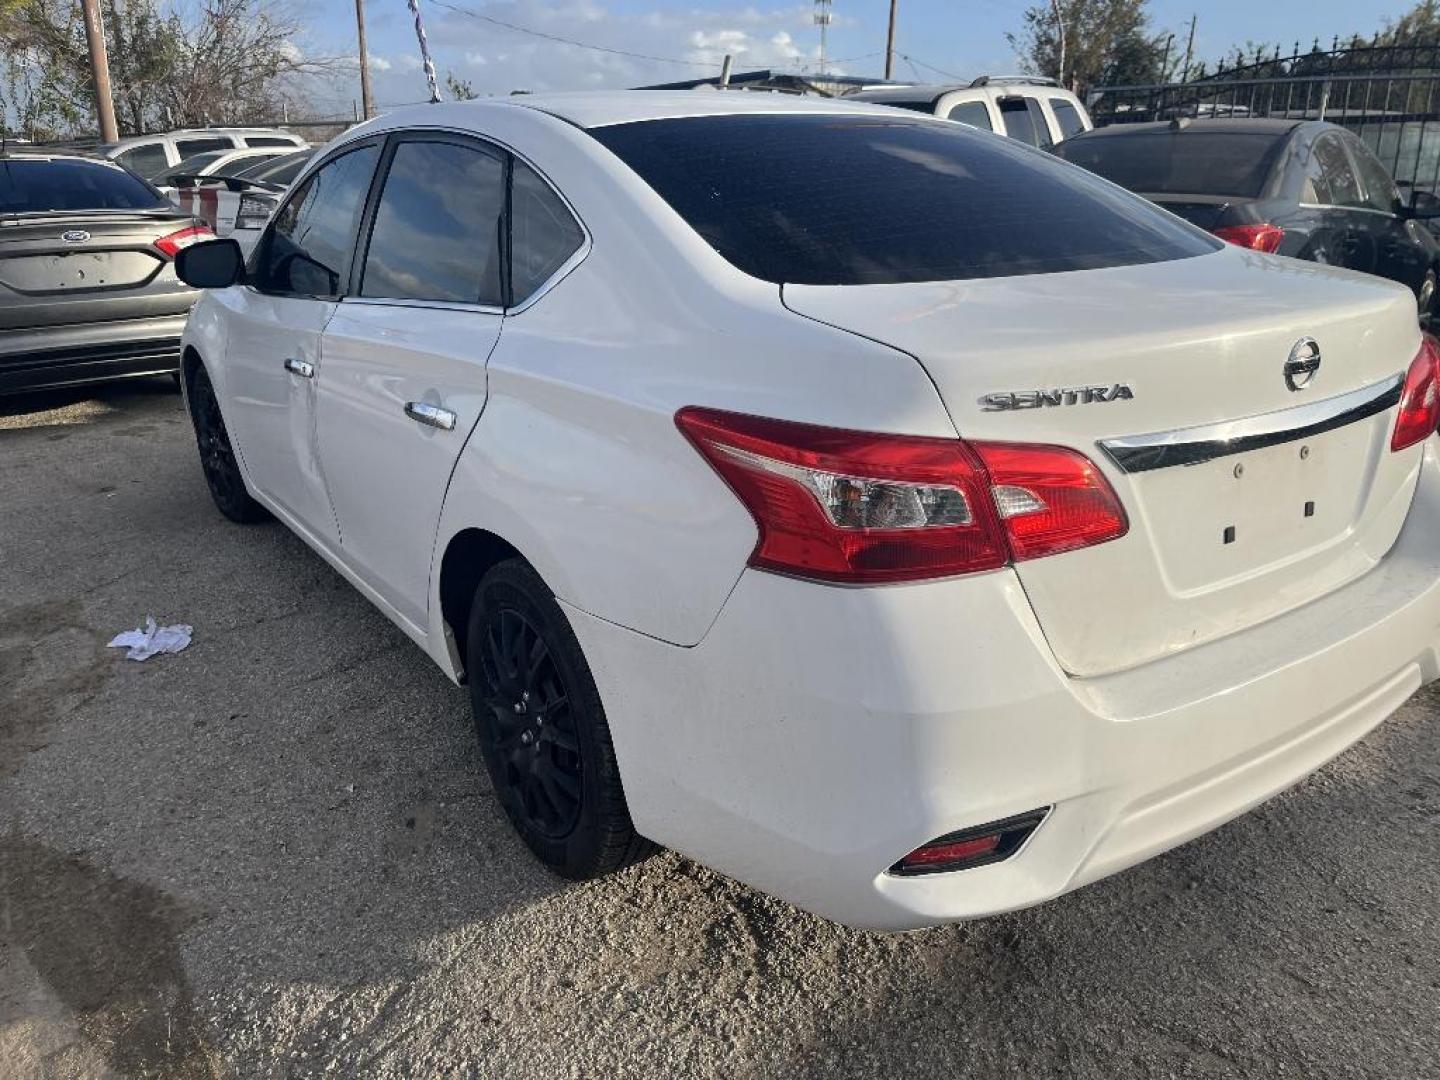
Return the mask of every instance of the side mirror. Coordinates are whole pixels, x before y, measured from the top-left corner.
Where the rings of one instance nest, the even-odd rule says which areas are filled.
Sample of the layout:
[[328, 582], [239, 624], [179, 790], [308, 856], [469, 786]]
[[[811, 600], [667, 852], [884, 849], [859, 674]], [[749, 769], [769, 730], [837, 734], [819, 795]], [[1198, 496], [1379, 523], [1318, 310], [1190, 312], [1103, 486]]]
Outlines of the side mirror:
[[243, 280], [245, 271], [243, 253], [234, 239], [215, 239], [194, 244], [177, 252], [173, 263], [178, 279], [193, 287], [211, 289], [226, 288]]

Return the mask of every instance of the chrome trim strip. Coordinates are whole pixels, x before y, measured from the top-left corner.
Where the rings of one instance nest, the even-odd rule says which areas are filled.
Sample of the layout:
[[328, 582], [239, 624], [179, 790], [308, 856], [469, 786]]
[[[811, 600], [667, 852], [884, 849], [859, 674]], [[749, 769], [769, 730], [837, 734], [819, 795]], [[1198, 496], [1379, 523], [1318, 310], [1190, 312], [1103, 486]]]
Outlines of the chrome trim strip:
[[1122, 472], [1130, 474], [1183, 465], [1192, 465], [1317, 435], [1389, 410], [1400, 400], [1403, 375], [1398, 375], [1346, 394], [1300, 406], [1221, 423], [1099, 441], [1098, 446]]

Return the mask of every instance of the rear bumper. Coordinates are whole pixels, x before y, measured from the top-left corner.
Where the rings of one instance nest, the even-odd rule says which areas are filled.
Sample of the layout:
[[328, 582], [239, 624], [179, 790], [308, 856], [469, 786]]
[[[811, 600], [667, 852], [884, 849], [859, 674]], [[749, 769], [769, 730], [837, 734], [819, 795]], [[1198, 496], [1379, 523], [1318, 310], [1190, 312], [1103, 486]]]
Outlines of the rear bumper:
[[47, 389], [135, 376], [172, 373], [178, 370], [181, 338], [188, 314], [161, 317], [0, 332], [0, 393]]
[[[1122, 673], [1092, 679], [1070, 679], [1056, 666], [1017, 580], [1009, 571], [925, 585], [868, 589], [830, 588], [747, 571], [705, 640], [691, 649], [668, 646], [567, 607], [606, 702], [631, 811], [641, 833], [725, 872], [827, 917], [861, 927], [899, 929], [1002, 912], [1039, 903], [1200, 835], [1292, 784], [1359, 739], [1440, 669], [1440, 460], [1431, 439], [1410, 515], [1396, 545], [1376, 569], [1321, 600], [1243, 632]], [[1011, 859], [959, 873], [901, 878], [884, 871], [905, 853], [941, 834], [1049, 806], [1054, 810]]]

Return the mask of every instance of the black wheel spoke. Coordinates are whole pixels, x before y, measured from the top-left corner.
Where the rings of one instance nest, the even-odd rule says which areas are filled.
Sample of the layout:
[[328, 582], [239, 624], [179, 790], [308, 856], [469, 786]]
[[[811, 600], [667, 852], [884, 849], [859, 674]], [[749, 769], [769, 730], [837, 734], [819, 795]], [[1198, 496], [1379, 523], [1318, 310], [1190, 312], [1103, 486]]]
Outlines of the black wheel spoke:
[[500, 762], [498, 786], [510, 812], [534, 832], [547, 837], [564, 837], [577, 826], [584, 789], [580, 749], [565, 682], [544, 632], [521, 611], [503, 603], [485, 613], [479, 653], [482, 683], [477, 689], [477, 701], [486, 714], [480, 717], [480, 734], [493, 761]]

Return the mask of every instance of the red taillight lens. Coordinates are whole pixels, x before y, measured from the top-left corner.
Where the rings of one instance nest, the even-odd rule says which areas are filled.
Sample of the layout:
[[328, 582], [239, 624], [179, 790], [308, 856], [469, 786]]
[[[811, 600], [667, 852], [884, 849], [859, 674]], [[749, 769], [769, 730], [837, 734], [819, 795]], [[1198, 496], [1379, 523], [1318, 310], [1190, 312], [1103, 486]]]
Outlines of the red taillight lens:
[[1391, 442], [1391, 451], [1398, 451], [1419, 443], [1435, 432], [1440, 419], [1440, 341], [1428, 334], [1423, 334], [1420, 348], [1408, 369], [1400, 398], [1398, 415]]
[[760, 536], [749, 563], [753, 566], [815, 579], [860, 584], [917, 580], [997, 569], [1011, 561], [1040, 557], [1116, 538], [1126, 532], [1126, 517], [1110, 486], [1088, 458], [1061, 447], [992, 443], [968, 444], [958, 439], [885, 435], [828, 428], [692, 407], [679, 411], [675, 422], [735, 492], [755, 518]]
[[154, 246], [169, 259], [173, 259], [179, 251], [197, 242], [216, 238], [211, 229], [203, 225], [193, 225], [168, 234], [154, 241]]
[[1019, 562], [1109, 541], [1124, 535], [1128, 527], [1126, 515], [1110, 484], [1089, 459], [1075, 451], [1056, 446], [998, 443], [973, 443], [974, 448], [986, 466], [997, 511], [1004, 524], [1013, 556]]
[[1251, 224], [1247, 225], [1227, 226], [1213, 229], [1214, 235], [1234, 245], [1267, 253], [1273, 253], [1277, 251], [1284, 237], [1284, 231], [1282, 227], [1271, 224]]
[[997, 569], [1009, 559], [1000, 526], [986, 491], [984, 469], [971, 449], [958, 439], [900, 437], [820, 427], [691, 407], [677, 413], [676, 423], [754, 515], [760, 534], [750, 565], [825, 580], [858, 583], [893, 582]]

